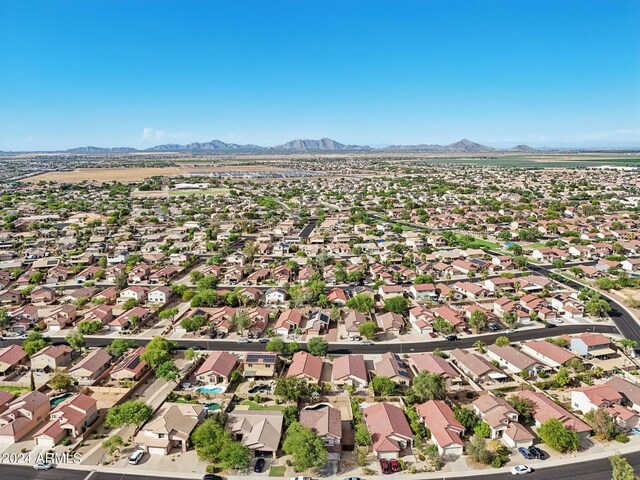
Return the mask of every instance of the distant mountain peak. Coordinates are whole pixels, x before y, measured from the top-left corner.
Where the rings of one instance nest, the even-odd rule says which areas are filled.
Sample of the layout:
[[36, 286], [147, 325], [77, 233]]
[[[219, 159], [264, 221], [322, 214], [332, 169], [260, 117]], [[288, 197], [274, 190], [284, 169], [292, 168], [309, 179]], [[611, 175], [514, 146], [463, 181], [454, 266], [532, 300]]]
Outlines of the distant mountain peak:
[[295, 139], [283, 144], [272, 147], [273, 150], [292, 151], [306, 152], [309, 151], [356, 151], [371, 150], [371, 148], [367, 146], [351, 145], [346, 145], [326, 137], [319, 140], [303, 139]]

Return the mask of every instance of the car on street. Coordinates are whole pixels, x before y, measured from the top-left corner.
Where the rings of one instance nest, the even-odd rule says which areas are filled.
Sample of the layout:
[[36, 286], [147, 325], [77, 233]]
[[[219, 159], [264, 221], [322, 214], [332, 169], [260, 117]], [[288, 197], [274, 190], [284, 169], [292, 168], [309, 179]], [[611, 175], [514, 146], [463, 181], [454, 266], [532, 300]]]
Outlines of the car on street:
[[520, 447], [519, 449], [518, 447], [518, 452], [526, 459], [532, 459], [533, 457], [533, 456], [528, 449], [524, 447]]
[[197, 345], [196, 345], [191, 348], [195, 351], [200, 351], [204, 350], [204, 347]]
[[224, 480], [224, 477], [214, 474], [208, 473], [203, 476], [203, 480]]
[[630, 433], [633, 435], [637, 435], [640, 436], [640, 427], [633, 427], [630, 429]]
[[511, 468], [511, 474], [514, 475], [518, 475], [527, 474], [533, 472], [532, 468], [526, 465], [517, 465]]
[[54, 468], [54, 464], [47, 462], [38, 462], [34, 464], [33, 467], [36, 470], [48, 470]]
[[255, 473], [259, 473], [262, 472], [265, 465], [265, 460], [262, 458], [258, 458], [256, 462], [253, 470]]
[[237, 340], [237, 344], [247, 344], [252, 342], [248, 339], [244, 338], [241, 338]]
[[342, 480], [364, 480], [363, 478], [359, 477], [347, 477]]
[[515, 333], [515, 329], [511, 328], [508, 329], [504, 332], [508, 334], [512, 333]]
[[448, 341], [454, 341], [458, 340], [458, 339], [457, 335], [448, 335], [444, 338]]
[[391, 470], [394, 473], [399, 472], [401, 471], [401, 467], [398, 461], [399, 460], [393, 459], [389, 462]]
[[384, 459], [381, 459], [379, 460], [381, 471], [384, 474], [390, 474], [391, 472], [391, 468], [388, 460]]
[[290, 480], [312, 480], [311, 477], [298, 476], [296, 477], [292, 477], [292, 479]]
[[361, 345], [366, 346], [370, 346], [374, 344], [371, 341], [367, 340], [363, 340], [361, 343]]
[[554, 328], [558, 325], [556, 325], [552, 323], [546, 323], [545, 326], [545, 328]]
[[266, 344], [269, 343], [270, 339], [268, 338], [262, 338], [257, 341], [262, 344]]

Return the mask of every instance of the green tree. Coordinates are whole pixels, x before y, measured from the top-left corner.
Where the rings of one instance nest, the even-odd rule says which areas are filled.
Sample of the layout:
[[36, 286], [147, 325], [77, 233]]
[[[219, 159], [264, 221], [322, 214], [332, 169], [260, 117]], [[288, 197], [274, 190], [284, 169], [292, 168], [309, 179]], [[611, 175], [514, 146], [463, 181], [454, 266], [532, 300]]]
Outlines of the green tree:
[[306, 380], [296, 377], [281, 377], [277, 379], [274, 390], [274, 394], [284, 400], [289, 401], [297, 401], [301, 398], [307, 396], [309, 393], [309, 388]]
[[266, 346], [266, 350], [270, 352], [281, 354], [281, 355], [287, 353], [287, 347], [286, 342], [280, 338], [271, 338]]
[[513, 394], [507, 398], [508, 403], [517, 411], [522, 420], [531, 422], [533, 419], [534, 404], [530, 399]]
[[125, 272], [121, 272], [116, 278], [115, 282], [115, 286], [118, 291], [121, 291], [127, 288], [128, 284], [128, 278], [126, 273]]
[[567, 369], [563, 367], [564, 368], [560, 368], [554, 377], [554, 383], [558, 388], [563, 388], [570, 384], [572, 381]]
[[194, 349], [191, 347], [190, 347], [185, 351], [184, 355], [186, 360], [191, 361], [192, 361], [196, 358], [196, 354]]
[[445, 334], [449, 334], [449, 333], [453, 332], [454, 329], [451, 323], [440, 317], [437, 317], [435, 321], [432, 324], [434, 331]]
[[396, 388], [396, 384], [392, 380], [387, 377], [383, 376], [376, 376], [371, 380], [370, 384], [376, 396], [386, 396], [395, 394]]
[[120, 357], [124, 354], [130, 349], [135, 348], [135, 343], [130, 340], [121, 338], [117, 338], [111, 341], [111, 342], [106, 348], [109, 354], [116, 358]]
[[409, 302], [405, 297], [401, 296], [396, 296], [385, 300], [384, 305], [384, 309], [389, 312], [400, 314], [407, 314], [409, 307]]
[[538, 436], [552, 449], [562, 453], [577, 451], [579, 443], [579, 439], [577, 433], [574, 431], [565, 427], [561, 421], [555, 418], [548, 418], [537, 430]]
[[235, 313], [231, 318], [231, 322], [236, 328], [241, 336], [250, 323], [250, 318], [247, 312], [242, 310]]
[[633, 467], [629, 464], [627, 460], [619, 455], [612, 455], [609, 459], [612, 469], [612, 475], [611, 480], [638, 480], [638, 478], [635, 474]]
[[483, 438], [489, 438], [491, 434], [491, 430], [489, 425], [487, 423], [483, 421], [479, 421], [474, 428], [474, 434]]
[[193, 315], [193, 316], [182, 319], [181, 323], [180, 323], [183, 328], [188, 332], [193, 332], [198, 330], [204, 325], [206, 321], [204, 315]]
[[240, 443], [228, 440], [223, 445], [220, 454], [220, 460], [219, 462], [222, 467], [226, 469], [240, 469], [248, 465], [251, 460], [251, 452], [248, 447], [245, 446]]
[[77, 330], [73, 330], [67, 334], [65, 338], [66, 342], [75, 350], [80, 352], [86, 347], [86, 343], [82, 334]]
[[495, 343], [496, 346], [506, 346], [510, 345], [510, 341], [508, 337], [504, 336], [500, 336], [496, 338]]
[[10, 323], [10, 318], [8, 313], [6, 309], [2, 308], [0, 308], [0, 335], [3, 335], [6, 329], [9, 327]]
[[476, 351], [480, 353], [485, 353], [486, 349], [486, 344], [485, 342], [481, 340], [478, 340], [474, 342], [473, 346]]
[[431, 373], [427, 371], [422, 371], [414, 378], [412, 390], [417, 401], [422, 402], [429, 400], [441, 400], [445, 398], [446, 392], [446, 381], [442, 375], [435, 373]]
[[359, 334], [368, 339], [373, 339], [377, 335], [378, 327], [376, 323], [372, 321], [366, 321], [358, 328]]
[[298, 422], [294, 422], [287, 430], [287, 435], [283, 445], [283, 451], [287, 454], [292, 456], [292, 465], [296, 471], [302, 471], [312, 469], [316, 471], [325, 466], [328, 459], [328, 455], [324, 445], [324, 441], [319, 437], [310, 429], [303, 426]]
[[179, 311], [180, 310], [176, 307], [172, 307], [174, 308], [169, 308], [164, 310], [158, 315], [161, 320], [169, 319], [171, 323], [172, 323], [176, 315], [178, 315]]
[[486, 440], [484, 437], [474, 434], [468, 441], [466, 444], [466, 451], [469, 456], [476, 462], [488, 465], [491, 464], [494, 458], [494, 454], [488, 449]]
[[609, 441], [614, 439], [618, 433], [618, 429], [616, 423], [615, 418], [605, 410], [601, 409], [593, 409], [585, 414], [585, 418], [588, 424], [592, 427], [596, 437], [604, 441]]
[[585, 304], [584, 308], [586, 313], [593, 316], [598, 318], [602, 317], [611, 310], [611, 306], [607, 301], [596, 296], [592, 296]]
[[52, 389], [58, 391], [69, 391], [73, 384], [73, 379], [69, 375], [62, 371], [56, 371], [52, 378], [48, 382]]
[[371, 435], [367, 428], [365, 424], [360, 422], [355, 425], [354, 439], [356, 444], [360, 446], [368, 446], [372, 444], [372, 440]]
[[99, 331], [104, 327], [100, 320], [91, 321], [83, 320], [77, 324], [77, 330], [80, 334], [85, 335], [91, 335]]
[[128, 425], [141, 425], [150, 419], [153, 414], [152, 408], [144, 402], [137, 400], [124, 402], [120, 405], [111, 408], [107, 413], [105, 423], [110, 428], [119, 428]]
[[138, 305], [138, 304], [137, 300], [133, 298], [130, 298], [126, 300], [122, 308], [126, 311], [127, 311], [133, 308]]
[[486, 329], [488, 324], [488, 319], [487, 314], [483, 311], [478, 309], [473, 311], [468, 322], [469, 327], [473, 330], [476, 334]]
[[370, 296], [366, 294], [358, 294], [350, 299], [344, 304], [349, 308], [356, 310], [363, 313], [369, 313], [373, 308], [375, 304], [374, 299]]
[[141, 359], [145, 361], [155, 370], [161, 364], [167, 361], [171, 360], [170, 353], [174, 350], [178, 348], [178, 344], [176, 342], [168, 340], [159, 336], [155, 336], [147, 345], [144, 353], [142, 354]]
[[103, 441], [101, 445], [103, 449], [107, 450], [108, 454], [111, 455], [116, 451], [119, 451], [124, 445], [124, 441], [121, 436], [115, 435]]
[[479, 420], [477, 416], [474, 411], [468, 408], [464, 407], [454, 408], [454, 415], [457, 420], [464, 426], [466, 430], [471, 431], [474, 429]]
[[34, 331], [29, 333], [26, 340], [23, 342], [22, 346], [25, 351], [29, 356], [33, 356], [33, 355], [47, 346], [50, 341], [48, 338], [43, 337], [40, 333]]
[[307, 343], [307, 349], [309, 353], [315, 356], [322, 357], [326, 356], [328, 351], [329, 345], [327, 341], [320, 337], [312, 337]]
[[167, 360], [160, 364], [155, 370], [156, 376], [167, 381], [176, 381], [180, 375], [180, 371], [173, 361]]

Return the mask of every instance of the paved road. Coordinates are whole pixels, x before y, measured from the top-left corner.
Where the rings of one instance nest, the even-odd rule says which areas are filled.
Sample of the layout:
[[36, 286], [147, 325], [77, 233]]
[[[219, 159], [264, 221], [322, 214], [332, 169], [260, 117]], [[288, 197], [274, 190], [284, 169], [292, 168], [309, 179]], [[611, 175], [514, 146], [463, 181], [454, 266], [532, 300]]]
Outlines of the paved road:
[[[170, 478], [180, 479], [184, 477], [159, 477], [127, 474], [95, 472], [90, 475], [88, 471], [78, 470], [56, 469], [38, 473], [28, 466], [0, 465], [0, 479], [20, 480], [121, 480], [125, 478], [133, 478], [133, 480], [160, 480]], [[606, 480], [611, 478], [611, 468], [608, 459], [594, 460], [541, 469], [523, 478], [534, 480], [566, 480], [574, 477], [579, 480]], [[509, 474], [502, 472], [493, 474], [479, 475], [475, 477], [484, 480], [502, 480], [513, 477]], [[640, 466], [640, 452], [624, 455], [636, 471]], [[455, 474], [443, 473], [441, 479], [455, 478]], [[421, 479], [420, 475], [415, 475], [410, 478]]]
[[[340, 355], [352, 353], [367, 354], [376, 354], [388, 352], [402, 353], [419, 352], [430, 352], [436, 349], [449, 350], [456, 348], [470, 348], [478, 340], [482, 340], [488, 345], [493, 343], [498, 336], [507, 335], [511, 341], [518, 341], [542, 338], [564, 334], [574, 334], [589, 331], [612, 334], [618, 333], [617, 329], [611, 325], [566, 324], [550, 329], [537, 328], [518, 331], [508, 334], [503, 331], [479, 336], [462, 336], [457, 341], [435, 340], [423, 342], [407, 342], [397, 341], [393, 343], [379, 343], [368, 346], [356, 342], [352, 343], [334, 343], [330, 345], [329, 354]], [[247, 344], [240, 344], [235, 341], [198, 339], [181, 339], [176, 341], [180, 346], [185, 348], [197, 346], [210, 350], [241, 351], [265, 351], [265, 345], [255, 341]], [[91, 336], [84, 339], [89, 347], [107, 346], [113, 341], [114, 337]], [[143, 346], [147, 344], [149, 339], [124, 336], [138, 345]], [[21, 340], [12, 339], [3, 341], [4, 346], [14, 343], [21, 343]], [[57, 342], [65, 343], [62, 339], [56, 339]], [[302, 341], [300, 345], [304, 348], [306, 344]]]
[[309, 237], [311, 233], [315, 228], [317, 224], [317, 219], [315, 218], [310, 218], [308, 224], [302, 229], [298, 235], [300, 238], [304, 238], [305, 239]]
[[[620, 304], [620, 302], [605, 294], [600, 295], [609, 302], [611, 306], [610, 316], [623, 336], [627, 338], [637, 340], [640, 347], [640, 325], [629, 311]], [[548, 276], [553, 272], [551, 268], [545, 266], [529, 264], [530, 269], [538, 273]], [[577, 290], [584, 288], [584, 285], [561, 276], [560, 282], [568, 286]]]

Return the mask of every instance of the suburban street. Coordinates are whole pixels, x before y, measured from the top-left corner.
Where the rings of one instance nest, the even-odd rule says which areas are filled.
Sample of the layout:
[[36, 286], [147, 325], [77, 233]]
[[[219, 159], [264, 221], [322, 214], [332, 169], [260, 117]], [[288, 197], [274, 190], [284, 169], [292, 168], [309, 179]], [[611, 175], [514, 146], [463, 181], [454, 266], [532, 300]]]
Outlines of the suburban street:
[[[116, 473], [92, 472], [85, 470], [56, 468], [48, 471], [35, 471], [30, 466], [7, 465], [0, 465], [0, 477], [16, 480], [114, 480], [121, 480], [125, 478], [131, 478], [135, 480], [157, 480], [171, 478], [181, 479], [186, 477], [154, 476]], [[579, 475], [580, 480], [607, 480], [611, 478], [611, 467], [607, 458], [581, 462], [569, 463], [565, 465], [542, 468], [524, 477], [533, 480], [565, 480]], [[415, 480], [430, 479], [469, 478], [469, 475], [462, 475], [458, 473], [441, 473], [437, 474], [415, 475]], [[485, 480], [498, 480], [512, 477], [508, 472], [500, 471], [501, 472], [483, 474], [476, 472], [471, 472], [475, 478], [481, 478]], [[623, 455], [635, 469], [640, 468], [640, 452]], [[391, 480], [402, 477], [402, 474], [369, 477], [369, 480], [387, 478]]]

